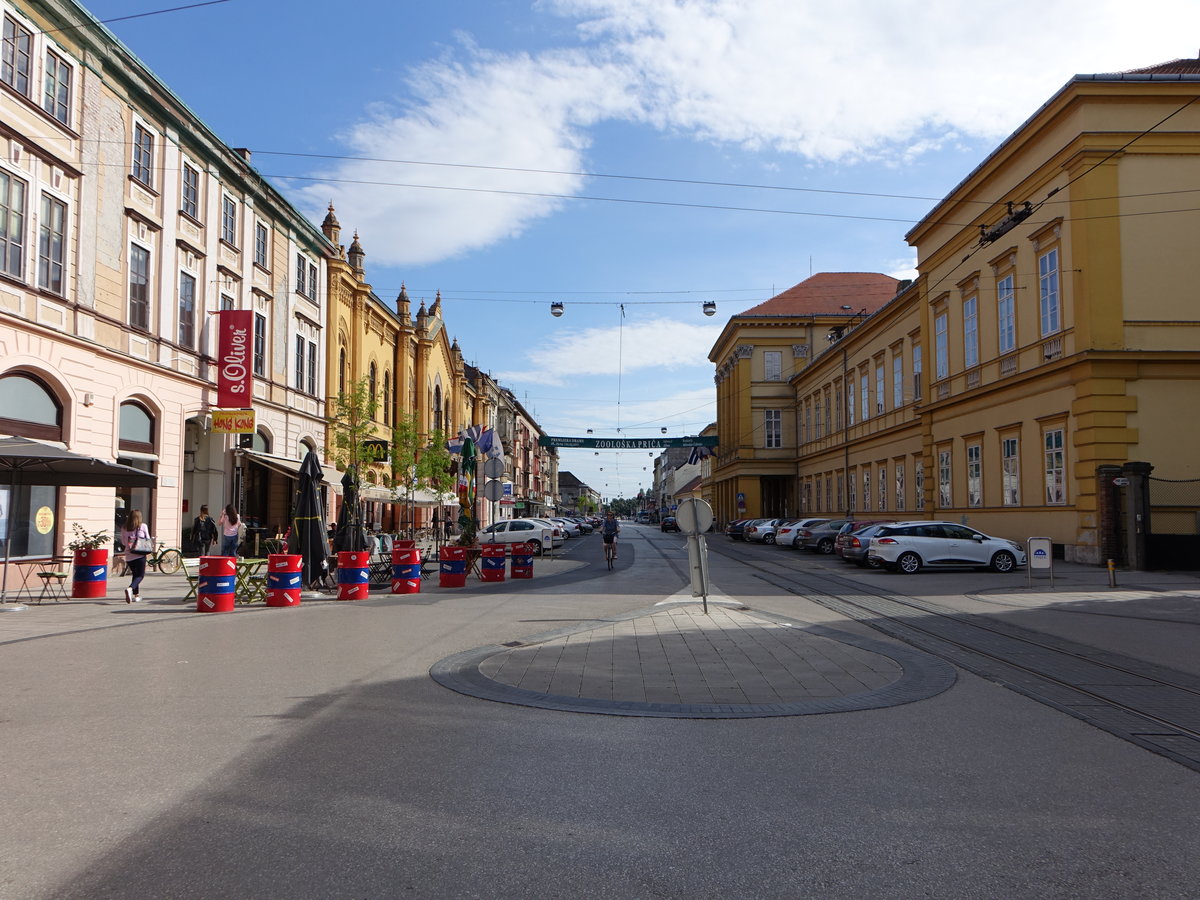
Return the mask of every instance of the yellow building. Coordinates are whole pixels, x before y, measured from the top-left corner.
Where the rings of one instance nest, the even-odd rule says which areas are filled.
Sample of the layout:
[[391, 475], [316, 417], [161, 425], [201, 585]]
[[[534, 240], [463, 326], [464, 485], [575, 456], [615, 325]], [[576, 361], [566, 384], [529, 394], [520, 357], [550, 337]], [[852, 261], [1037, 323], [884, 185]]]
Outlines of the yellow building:
[[[711, 484], [706, 486], [718, 523], [746, 517], [798, 515], [801, 508], [797, 465], [799, 432], [795, 389], [788, 383], [826, 347], [830, 329], [845, 329], [874, 312], [895, 295], [898, 280], [878, 273], [820, 273], [729, 320], [708, 356], [716, 366], [718, 446], [712, 464]], [[830, 405], [841, 393], [831, 388], [815, 411], [820, 422], [828, 421]]]
[[[1193, 298], [1200, 262], [1191, 245], [1200, 229], [1200, 211], [1181, 193], [1200, 176], [1200, 64], [1200, 60], [1181, 60], [1132, 73], [1074, 77], [906, 235], [917, 251], [920, 278], [891, 297], [847, 301], [841, 321], [827, 303], [807, 310], [789, 309], [777, 298], [730, 321], [710, 357], [717, 365], [720, 446], [711, 486], [719, 516], [811, 514], [947, 519], [1015, 539], [1046, 535], [1066, 559], [1099, 564], [1109, 558], [1137, 567], [1178, 565], [1197, 551], [1200, 423], [1191, 411], [1200, 389], [1200, 320]], [[792, 362], [794, 374], [779, 372], [778, 359]], [[788, 476], [796, 478], [797, 502], [791, 500]]]

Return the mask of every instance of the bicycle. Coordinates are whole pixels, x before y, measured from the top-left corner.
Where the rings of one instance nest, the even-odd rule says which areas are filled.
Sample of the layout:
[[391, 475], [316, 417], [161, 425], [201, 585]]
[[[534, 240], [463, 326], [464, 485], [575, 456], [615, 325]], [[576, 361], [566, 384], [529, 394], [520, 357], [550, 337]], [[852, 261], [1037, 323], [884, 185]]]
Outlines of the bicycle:
[[616, 552], [616, 548], [615, 539], [611, 542], [604, 542], [604, 551], [608, 569], [612, 571]]
[[[156, 570], [163, 574], [174, 574], [182, 568], [183, 562], [183, 556], [180, 550], [176, 548], [166, 548], [164, 541], [158, 541], [156, 551], [146, 556], [147, 568]], [[111, 566], [111, 576], [118, 578], [123, 577], [129, 572], [123, 555], [116, 555]]]

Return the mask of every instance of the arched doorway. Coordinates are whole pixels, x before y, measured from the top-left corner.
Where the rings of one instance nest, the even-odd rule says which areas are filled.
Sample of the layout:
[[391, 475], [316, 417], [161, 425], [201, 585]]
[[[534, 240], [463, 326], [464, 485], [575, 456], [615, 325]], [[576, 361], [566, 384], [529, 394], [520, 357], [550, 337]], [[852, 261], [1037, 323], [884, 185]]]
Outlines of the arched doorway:
[[[119, 441], [117, 462], [147, 472], [154, 473], [158, 465], [157, 444], [157, 423], [155, 415], [146, 405], [135, 400], [122, 402], [119, 409], [118, 431]], [[122, 527], [131, 510], [140, 509], [143, 519], [152, 534], [157, 534], [157, 529], [154, 488], [137, 488], [119, 487], [116, 491], [114, 518], [114, 529]]]
[[[53, 527], [59, 516], [59, 488], [42, 485], [0, 485], [0, 542], [10, 536], [9, 555], [12, 559], [55, 555], [55, 535], [62, 529]], [[54, 391], [36, 375], [22, 372], [11, 372], [0, 377], [0, 433], [49, 441], [63, 441], [63, 405]]]

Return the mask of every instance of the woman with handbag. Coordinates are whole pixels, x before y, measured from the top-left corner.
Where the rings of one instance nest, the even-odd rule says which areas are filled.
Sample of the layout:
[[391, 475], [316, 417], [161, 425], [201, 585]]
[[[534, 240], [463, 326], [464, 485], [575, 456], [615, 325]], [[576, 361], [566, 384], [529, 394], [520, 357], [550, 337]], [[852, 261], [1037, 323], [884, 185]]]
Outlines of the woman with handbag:
[[147, 556], [153, 552], [154, 544], [148, 528], [142, 521], [142, 515], [140, 509], [133, 509], [126, 519], [119, 536], [125, 548], [124, 557], [128, 570], [132, 577], [130, 586], [126, 587], [124, 591], [126, 603], [140, 602], [139, 587], [145, 576]]
[[241, 526], [236, 508], [231, 504], [225, 507], [218, 521], [218, 527], [221, 533], [222, 540], [221, 547], [221, 556], [236, 557], [239, 543]]

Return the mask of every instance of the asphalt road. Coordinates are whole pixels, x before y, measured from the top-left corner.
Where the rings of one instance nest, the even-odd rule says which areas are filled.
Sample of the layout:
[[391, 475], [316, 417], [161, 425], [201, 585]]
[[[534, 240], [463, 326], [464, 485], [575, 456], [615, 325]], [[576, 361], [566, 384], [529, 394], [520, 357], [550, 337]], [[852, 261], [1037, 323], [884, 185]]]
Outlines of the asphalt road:
[[[726, 720], [640, 718], [561, 712], [480, 700], [445, 689], [428, 677], [429, 667], [452, 654], [648, 607], [683, 588], [684, 538], [628, 525], [617, 572], [606, 572], [595, 536], [569, 543], [564, 559], [528, 584], [493, 586], [213, 616], [122, 608], [124, 627], [89, 627], [6, 641], [0, 616], [0, 809], [0, 897], [990, 897], [1194, 897], [1200, 880], [1200, 775], [965, 670], [949, 690], [917, 703], [837, 714]], [[1022, 592], [1023, 576], [930, 574], [904, 581], [905, 589], [975, 610], [1000, 597], [1029, 620], [1153, 658], [1175, 665], [1194, 664], [1196, 626], [1158, 607], [1135, 619], [1116, 617], [1113, 597], [1084, 583], [1070, 604], [1091, 604], [1108, 618]], [[875, 629], [773, 586], [719, 546], [710, 558], [714, 588], [749, 607], [886, 641]], [[788, 551], [752, 546], [744, 554], [767, 559]]]

